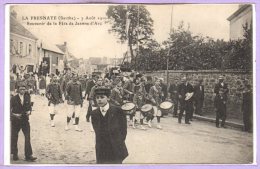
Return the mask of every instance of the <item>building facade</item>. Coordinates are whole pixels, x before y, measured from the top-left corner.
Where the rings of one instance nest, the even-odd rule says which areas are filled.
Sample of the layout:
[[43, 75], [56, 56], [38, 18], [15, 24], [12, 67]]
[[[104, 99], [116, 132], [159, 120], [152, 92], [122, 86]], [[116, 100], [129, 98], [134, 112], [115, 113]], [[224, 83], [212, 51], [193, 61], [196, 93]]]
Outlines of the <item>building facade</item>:
[[40, 73], [44, 75], [49, 74], [58, 74], [64, 71], [64, 54], [59, 48], [54, 45], [49, 44], [41, 42], [39, 45], [38, 50], [40, 61]]
[[227, 19], [230, 23], [230, 40], [232, 40], [243, 39], [244, 31], [243, 25], [244, 27], [246, 24], [251, 27], [252, 25], [252, 17], [253, 19], [252, 12], [252, 5], [244, 4], [243, 5], [239, 5], [239, 7], [237, 11], [236, 11], [229, 17]]
[[38, 64], [39, 58], [37, 54], [37, 39], [39, 39], [35, 36], [20, 23], [17, 21], [16, 17], [16, 13], [12, 13], [10, 17], [10, 66], [12, 70], [12, 73], [17, 73], [21, 75], [23, 75], [26, 73], [32, 72], [36, 72], [39, 66]]

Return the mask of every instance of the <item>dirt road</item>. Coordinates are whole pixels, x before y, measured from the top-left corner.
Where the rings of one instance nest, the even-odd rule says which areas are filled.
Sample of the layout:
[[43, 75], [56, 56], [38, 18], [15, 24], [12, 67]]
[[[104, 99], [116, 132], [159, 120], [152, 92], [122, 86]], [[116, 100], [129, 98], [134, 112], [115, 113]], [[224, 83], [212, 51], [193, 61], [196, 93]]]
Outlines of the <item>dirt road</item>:
[[[178, 124], [176, 118], [168, 116], [161, 119], [162, 130], [156, 129], [156, 121], [153, 122], [154, 128], [149, 128], [145, 131], [129, 127], [126, 142], [128, 148], [129, 154], [124, 163], [176, 163], [233, 163], [237, 164], [246, 163], [251, 163], [253, 160], [253, 142], [252, 144], [253, 134], [247, 133], [231, 129], [216, 128], [214, 124], [200, 121], [193, 121], [191, 125], [182, 124]], [[73, 124], [68, 132], [64, 130], [66, 122], [66, 104], [60, 105], [59, 111], [55, 118], [55, 127], [50, 126], [49, 116], [46, 97], [35, 96], [33, 99], [35, 103], [33, 108], [34, 110], [30, 118], [31, 130], [31, 139], [34, 155], [38, 157], [37, 161], [29, 164], [95, 164], [95, 137], [94, 133], [90, 131], [90, 123], [86, 122], [85, 118], [87, 107], [87, 102], [85, 102], [80, 120], [80, 127], [84, 130], [80, 132], [75, 131]], [[22, 132], [20, 132], [19, 139], [19, 161], [11, 161], [12, 164], [28, 164], [23, 159], [23, 150], [24, 140]]]

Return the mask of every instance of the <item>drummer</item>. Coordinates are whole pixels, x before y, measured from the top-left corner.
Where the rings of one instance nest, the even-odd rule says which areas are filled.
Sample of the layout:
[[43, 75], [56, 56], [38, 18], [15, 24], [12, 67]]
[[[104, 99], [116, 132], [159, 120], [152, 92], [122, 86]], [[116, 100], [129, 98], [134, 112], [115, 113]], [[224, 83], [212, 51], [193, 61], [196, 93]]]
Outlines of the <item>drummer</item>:
[[123, 86], [124, 92], [124, 96], [126, 100], [131, 101], [132, 101], [133, 97], [133, 91], [134, 81], [133, 83], [134, 78], [134, 74], [132, 73], [131, 72], [130, 77], [128, 80], [126, 80]]
[[155, 79], [155, 85], [150, 88], [149, 95], [149, 99], [152, 103], [153, 107], [153, 117], [150, 119], [148, 119], [148, 126], [151, 127], [152, 127], [151, 124], [151, 119], [152, 121], [154, 117], [157, 117], [157, 127], [158, 129], [162, 129], [161, 125], [160, 124], [160, 120], [162, 113], [160, 109], [159, 110], [159, 106], [162, 101], [162, 88], [160, 86], [160, 79], [156, 78], [155, 77], [156, 81]]
[[115, 86], [112, 90], [111, 92], [110, 101], [110, 102], [112, 105], [121, 107], [123, 104], [123, 97], [124, 91], [122, 86], [122, 82], [120, 78], [115, 78], [112, 85]]
[[134, 89], [134, 93], [133, 102], [136, 106], [136, 110], [135, 115], [133, 121], [132, 120], [133, 124], [133, 128], [135, 128], [135, 121], [134, 119], [139, 119], [140, 121], [140, 129], [145, 130], [147, 129], [143, 126], [143, 123], [144, 115], [141, 111], [141, 107], [145, 104], [146, 98], [146, 94], [145, 89], [143, 83], [141, 83], [141, 79], [142, 78], [138, 77], [133, 81], [135, 82]]

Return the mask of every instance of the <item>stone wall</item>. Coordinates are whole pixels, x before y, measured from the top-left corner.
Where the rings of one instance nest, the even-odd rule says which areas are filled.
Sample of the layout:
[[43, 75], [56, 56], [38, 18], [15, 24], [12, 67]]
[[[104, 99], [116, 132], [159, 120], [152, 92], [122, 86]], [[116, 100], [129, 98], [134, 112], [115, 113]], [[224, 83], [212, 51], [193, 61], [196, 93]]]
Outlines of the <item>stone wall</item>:
[[[253, 87], [253, 74], [251, 73], [239, 71], [221, 71], [215, 70], [185, 71], [174, 71], [170, 70], [169, 73], [169, 82], [174, 84], [174, 81], [180, 82], [181, 77], [187, 76], [191, 84], [194, 85], [196, 84], [197, 80], [202, 78], [204, 80], [205, 92], [204, 113], [210, 116], [215, 116], [213, 100], [214, 98], [214, 87], [217, 82], [220, 75], [223, 75], [226, 83], [228, 84], [229, 89], [228, 112], [230, 116], [228, 117], [233, 118], [240, 121], [242, 120], [241, 106], [242, 100], [242, 95], [243, 89], [245, 84], [251, 84]], [[166, 83], [167, 75], [167, 71], [158, 71], [156, 72], [146, 72], [145, 75], [149, 75], [153, 77], [157, 76], [163, 78]]]

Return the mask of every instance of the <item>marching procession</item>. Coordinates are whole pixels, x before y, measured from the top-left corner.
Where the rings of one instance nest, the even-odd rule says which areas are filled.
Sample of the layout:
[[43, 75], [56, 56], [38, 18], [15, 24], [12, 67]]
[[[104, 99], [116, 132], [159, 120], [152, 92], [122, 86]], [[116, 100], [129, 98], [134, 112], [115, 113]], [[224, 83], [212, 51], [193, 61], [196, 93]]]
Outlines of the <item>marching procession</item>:
[[[115, 75], [102, 77], [101, 75], [93, 74], [89, 77], [85, 74], [80, 75], [69, 70], [65, 74], [41, 76], [38, 78], [37, 74], [24, 74], [24, 76], [18, 75], [17, 78], [11, 77], [11, 153], [14, 161], [18, 160], [17, 150], [17, 143], [19, 130], [22, 129], [25, 136], [25, 156], [27, 161], [34, 161], [38, 158], [32, 156], [32, 150], [30, 140], [30, 131], [29, 116], [31, 113], [34, 102], [34, 98], [37, 94], [42, 97], [46, 97], [46, 105], [48, 107], [50, 122], [50, 127], [55, 127], [55, 116], [59, 110], [59, 105], [66, 106], [66, 111], [67, 117], [64, 121], [64, 127], [65, 131], [69, 131], [72, 125], [76, 131], [81, 132], [84, 130], [80, 127], [80, 118], [83, 119], [86, 113], [86, 121], [91, 123], [91, 131], [96, 133], [96, 155], [97, 163], [103, 164], [110, 163], [121, 163], [128, 155], [126, 146], [124, 141], [126, 137], [127, 130], [127, 126], [136, 129], [146, 130], [154, 126], [158, 129], [163, 129], [163, 116], [171, 114], [178, 119], [177, 122], [181, 124], [183, 115], [185, 114], [184, 123], [189, 125], [193, 119], [193, 112], [198, 115], [203, 115], [202, 110], [204, 98], [204, 90], [203, 79], [199, 79], [197, 84], [193, 87], [186, 76], [180, 77], [180, 83], [176, 80], [168, 86], [164, 83], [164, 79], [156, 77], [146, 76], [139, 73], [133, 72], [128, 75]], [[229, 90], [227, 85], [224, 81], [224, 76], [219, 76], [219, 81], [215, 86], [214, 91], [215, 95], [216, 121], [216, 127], [221, 127], [225, 128], [227, 95]], [[111, 109], [117, 117], [112, 123], [103, 113]], [[246, 115], [245, 131], [252, 131], [252, 123], [249, 117], [251, 115]], [[247, 99], [244, 104], [253, 104], [250, 100], [250, 86], [247, 86], [248, 90]], [[87, 110], [83, 109], [83, 104], [87, 104]], [[98, 116], [99, 113], [104, 116]], [[251, 110], [244, 110], [248, 112]], [[222, 120], [220, 124], [219, 120]]]
[[[253, 120], [256, 120], [253, 109], [254, 68], [253, 63], [253, 44], [254, 12], [252, 4], [173, 4], [155, 4], [79, 4], [71, 5], [65, 4], [9, 5], [7, 12], [9, 12], [9, 41], [6, 46], [9, 50], [10, 57], [6, 59], [6, 68], [11, 67], [4, 76], [10, 77], [10, 90], [6, 90], [5, 105], [7, 109], [4, 129], [9, 138], [5, 139], [7, 145], [5, 162], [11, 164], [140, 164], [255, 164], [255, 132]], [[24, 161], [20, 158], [24, 154]]]

